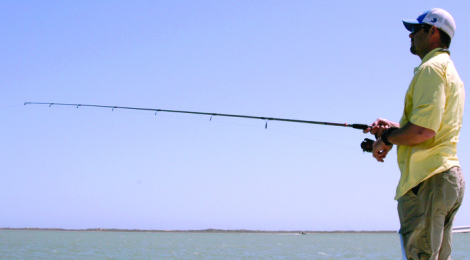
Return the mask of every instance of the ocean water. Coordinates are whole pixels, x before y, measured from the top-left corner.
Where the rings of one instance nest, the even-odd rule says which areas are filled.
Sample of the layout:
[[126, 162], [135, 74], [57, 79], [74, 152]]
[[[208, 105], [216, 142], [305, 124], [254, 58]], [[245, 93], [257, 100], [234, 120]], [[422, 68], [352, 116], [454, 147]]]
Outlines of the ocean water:
[[[5, 230], [0, 232], [0, 259], [170, 259], [401, 259], [399, 238], [397, 234], [389, 233], [372, 234], [364, 233], [328, 233], [301, 235], [295, 234], [239, 233], [155, 233], [133, 232], [96, 232], [74, 231], [27, 231]], [[470, 259], [470, 234], [454, 234], [453, 253], [453, 259]]]

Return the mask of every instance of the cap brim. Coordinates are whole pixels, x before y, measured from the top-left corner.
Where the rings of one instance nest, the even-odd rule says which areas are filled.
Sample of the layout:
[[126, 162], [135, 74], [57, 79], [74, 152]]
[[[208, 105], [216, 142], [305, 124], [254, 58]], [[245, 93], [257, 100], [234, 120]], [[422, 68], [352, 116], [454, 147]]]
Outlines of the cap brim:
[[411, 32], [414, 25], [421, 24], [423, 23], [421, 23], [416, 20], [402, 20], [404, 25], [407, 30]]

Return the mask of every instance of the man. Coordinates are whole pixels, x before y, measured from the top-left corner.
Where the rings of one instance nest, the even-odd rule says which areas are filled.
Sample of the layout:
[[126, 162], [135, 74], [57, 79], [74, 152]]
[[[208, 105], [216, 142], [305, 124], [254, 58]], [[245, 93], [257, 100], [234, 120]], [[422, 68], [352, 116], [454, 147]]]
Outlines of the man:
[[415, 20], [403, 20], [404, 26], [410, 31], [411, 45], [410, 52], [418, 56], [423, 61], [415, 70], [414, 76], [406, 93], [404, 112], [399, 123], [379, 118], [365, 131], [380, 137], [373, 145], [373, 157], [382, 163], [393, 146], [397, 145], [397, 159], [401, 174], [395, 198], [398, 202], [398, 210], [400, 222], [400, 233], [406, 259], [450, 259], [453, 219], [462, 202], [465, 184], [456, 153], [464, 106], [464, 86], [454, 66], [448, 49], [456, 28], [454, 20], [448, 12], [442, 9], [436, 8], [422, 14]]

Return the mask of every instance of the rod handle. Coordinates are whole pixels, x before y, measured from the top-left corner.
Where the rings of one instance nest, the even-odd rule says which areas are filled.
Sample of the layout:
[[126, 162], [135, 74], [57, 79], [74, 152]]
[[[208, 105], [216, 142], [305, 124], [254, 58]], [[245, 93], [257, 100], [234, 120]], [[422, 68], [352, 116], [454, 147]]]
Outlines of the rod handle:
[[364, 130], [370, 127], [369, 125], [365, 124], [352, 124], [351, 127], [355, 129], [359, 129]]

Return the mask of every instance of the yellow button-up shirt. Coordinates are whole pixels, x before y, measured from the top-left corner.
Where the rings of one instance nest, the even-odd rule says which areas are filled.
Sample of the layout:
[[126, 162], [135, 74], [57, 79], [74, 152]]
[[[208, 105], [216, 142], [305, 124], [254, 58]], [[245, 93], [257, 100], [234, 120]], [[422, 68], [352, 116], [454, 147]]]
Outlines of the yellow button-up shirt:
[[464, 85], [460, 78], [447, 50], [441, 49], [435, 49], [424, 57], [419, 67], [415, 68], [414, 76], [406, 93], [404, 111], [400, 123], [400, 127], [409, 122], [434, 131], [436, 135], [422, 143], [413, 146], [399, 145], [397, 151], [397, 160], [401, 173], [401, 177], [397, 189], [395, 199], [397, 200], [418, 184], [436, 174], [447, 170], [455, 166], [459, 166], [456, 149], [462, 124], [465, 96]]

